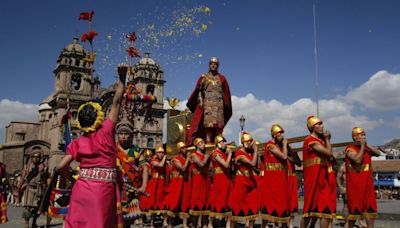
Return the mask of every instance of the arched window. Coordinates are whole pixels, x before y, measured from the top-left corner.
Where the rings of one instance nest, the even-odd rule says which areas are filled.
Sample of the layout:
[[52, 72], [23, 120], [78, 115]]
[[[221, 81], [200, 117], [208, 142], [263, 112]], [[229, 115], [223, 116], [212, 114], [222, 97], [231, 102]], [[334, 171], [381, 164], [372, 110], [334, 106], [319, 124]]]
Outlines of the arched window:
[[154, 85], [148, 85], [146, 89], [146, 94], [149, 94], [154, 95], [155, 87]]
[[149, 138], [147, 142], [147, 148], [154, 148], [154, 139], [153, 138]]
[[70, 84], [73, 89], [76, 90], [80, 90], [81, 85], [82, 77], [81, 75], [77, 73], [78, 74], [74, 74], [72, 75]]

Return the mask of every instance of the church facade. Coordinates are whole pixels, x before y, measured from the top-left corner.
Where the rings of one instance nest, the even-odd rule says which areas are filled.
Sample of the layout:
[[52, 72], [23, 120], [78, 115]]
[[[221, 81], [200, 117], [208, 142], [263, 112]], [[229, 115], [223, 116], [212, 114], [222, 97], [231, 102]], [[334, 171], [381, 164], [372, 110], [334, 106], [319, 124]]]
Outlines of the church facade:
[[[95, 98], [99, 98], [104, 110], [108, 110], [112, 100], [115, 85], [111, 85], [107, 88], [101, 88], [99, 78], [93, 78], [91, 63], [85, 61], [86, 51], [75, 37], [72, 43], [61, 50], [54, 73], [54, 91], [39, 104], [38, 115], [38, 121], [34, 122], [18, 121], [13, 121], [5, 128], [5, 141], [0, 151], [0, 160], [6, 164], [9, 173], [21, 170], [28, 161], [30, 152], [34, 149], [41, 148], [48, 167], [52, 170], [64, 155], [65, 140], [62, 119], [69, 109], [71, 116], [71, 138], [73, 139], [79, 136], [79, 131], [74, 120], [80, 105]], [[162, 144], [163, 118], [166, 111], [163, 108], [163, 92], [164, 87], [163, 72], [160, 65], [150, 58], [150, 53], [147, 54], [133, 66], [135, 74], [128, 79], [144, 92], [156, 96], [157, 100], [152, 106], [150, 119], [148, 113], [141, 112], [135, 113], [132, 119], [134, 127], [134, 144], [144, 148], [152, 149]]]

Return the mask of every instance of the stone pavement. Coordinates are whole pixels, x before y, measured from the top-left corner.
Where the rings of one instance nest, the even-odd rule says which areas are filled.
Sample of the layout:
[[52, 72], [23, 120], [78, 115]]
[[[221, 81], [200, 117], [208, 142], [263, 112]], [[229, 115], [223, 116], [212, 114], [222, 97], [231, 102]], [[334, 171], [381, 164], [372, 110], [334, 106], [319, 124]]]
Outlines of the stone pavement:
[[[379, 219], [375, 223], [375, 228], [400, 228], [400, 200], [378, 200]], [[16, 207], [8, 206], [7, 211], [8, 216], [9, 220], [7, 224], [0, 225], [1, 228], [15, 228], [24, 227], [24, 221], [21, 216], [23, 209], [20, 207]], [[63, 220], [61, 219], [53, 219], [51, 223], [50, 227], [54, 227], [61, 228]], [[41, 216], [38, 220], [38, 225], [45, 228], [46, 220], [45, 216]], [[340, 220], [334, 220], [334, 227], [343, 227], [343, 222]], [[295, 221], [296, 228], [298, 227], [300, 222], [300, 216], [296, 216]], [[338, 206], [338, 212], [339, 214], [343, 206], [342, 202], [339, 199]], [[256, 227], [260, 227], [261, 220], [257, 220]], [[299, 207], [302, 208], [303, 201], [301, 199], [299, 202]], [[238, 227], [245, 227], [239, 224]], [[176, 227], [181, 227], [180, 225]]]

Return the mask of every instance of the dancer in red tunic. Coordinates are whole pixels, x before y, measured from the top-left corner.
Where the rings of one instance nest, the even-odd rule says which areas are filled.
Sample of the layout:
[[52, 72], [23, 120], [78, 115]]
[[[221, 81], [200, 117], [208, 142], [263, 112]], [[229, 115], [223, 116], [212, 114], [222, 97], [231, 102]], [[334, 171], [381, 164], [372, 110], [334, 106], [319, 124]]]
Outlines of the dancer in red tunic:
[[311, 217], [320, 218], [320, 228], [331, 227], [336, 210], [336, 187], [335, 174], [333, 170], [331, 161], [333, 157], [332, 149], [330, 141], [331, 136], [329, 131], [324, 131], [324, 126], [321, 120], [315, 116], [310, 116], [307, 120], [307, 126], [311, 134], [306, 137], [303, 146], [303, 159], [304, 181], [304, 202], [303, 217], [301, 223], [301, 227], [307, 227]]
[[216, 136], [214, 141], [217, 147], [211, 154], [211, 158], [212, 166], [214, 169], [213, 182], [211, 188], [209, 201], [210, 219], [210, 227], [212, 226], [214, 218], [221, 219], [227, 219], [227, 227], [231, 226], [230, 225], [230, 213], [228, 209], [228, 204], [229, 194], [232, 188], [233, 184], [231, 177], [230, 166], [232, 155], [231, 149], [227, 148], [227, 144], [225, 138], [221, 135]]
[[209, 164], [209, 159], [210, 155], [205, 152], [205, 141], [201, 138], [196, 138], [194, 141], [194, 145], [197, 149], [190, 156], [191, 189], [190, 204], [191, 208], [189, 213], [193, 216], [193, 225], [200, 227], [207, 224], [207, 216], [209, 212], [206, 207], [207, 205], [210, 188]]
[[258, 157], [257, 150], [252, 137], [248, 132], [242, 132], [241, 140], [243, 147], [235, 152], [235, 161], [236, 171], [234, 185], [229, 197], [228, 204], [230, 206], [232, 213], [232, 218], [231, 227], [235, 227], [235, 222], [240, 221], [249, 222], [249, 227], [253, 227], [254, 221], [258, 216], [259, 205], [256, 178], [253, 170], [257, 165]]
[[263, 191], [261, 209], [261, 216], [263, 220], [264, 228], [266, 224], [266, 221], [283, 223], [287, 223], [289, 219], [289, 194], [288, 189], [287, 166], [287, 156], [288, 152], [287, 145], [287, 141], [283, 136], [284, 130], [278, 123], [271, 126], [271, 135], [273, 139], [267, 142], [264, 147], [264, 177], [262, 183], [262, 187]]
[[[184, 208], [187, 209], [187, 202], [183, 202], [183, 197], [185, 193], [184, 185], [188, 178], [188, 173], [187, 169], [189, 164], [189, 160], [186, 155], [187, 154], [186, 149], [185, 143], [181, 142], [177, 142], [177, 147], [179, 154], [172, 159], [172, 165], [170, 175], [169, 191], [164, 200], [164, 210], [169, 218], [168, 221], [168, 226], [172, 228], [172, 219], [180, 212], [182, 212], [182, 207], [186, 207]], [[187, 221], [187, 217], [183, 217], [183, 227], [188, 227]]]
[[[152, 168], [150, 164], [151, 159], [152, 161], [153, 154], [151, 150], [147, 149], [146, 148], [143, 152], [144, 157], [144, 161], [140, 166], [139, 170], [142, 175], [142, 185], [139, 189], [139, 192], [149, 192], [149, 186], [148, 184], [151, 178], [151, 172]], [[150, 215], [149, 210], [150, 212], [151, 202], [151, 198], [144, 195], [140, 195], [139, 201], [140, 203], [140, 209], [143, 215]]]
[[374, 184], [372, 172], [371, 156], [379, 156], [380, 152], [377, 148], [367, 144], [364, 128], [354, 127], [352, 131], [352, 136], [354, 143], [348, 146], [345, 151], [346, 157], [345, 156], [346, 168], [346, 187], [348, 199], [349, 214], [348, 218], [349, 222], [349, 227], [353, 227], [357, 219], [361, 218], [361, 216], [365, 217], [367, 221], [368, 227], [374, 227], [374, 220], [377, 216], [377, 206], [374, 189]]
[[163, 208], [163, 202], [166, 191], [166, 176], [167, 170], [166, 161], [165, 150], [160, 146], [156, 148], [156, 156], [152, 159], [150, 163], [152, 167], [151, 174], [151, 178], [148, 184], [148, 192], [150, 195], [150, 213], [152, 216], [152, 224], [154, 221], [155, 215], [161, 213], [161, 209]]

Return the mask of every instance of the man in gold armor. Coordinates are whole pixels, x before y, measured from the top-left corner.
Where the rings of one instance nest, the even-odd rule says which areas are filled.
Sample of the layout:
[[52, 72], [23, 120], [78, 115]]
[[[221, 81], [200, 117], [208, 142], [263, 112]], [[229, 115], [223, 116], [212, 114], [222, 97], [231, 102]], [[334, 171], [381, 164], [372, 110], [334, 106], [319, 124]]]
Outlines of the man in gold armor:
[[231, 96], [229, 86], [225, 76], [224, 76], [218, 72], [219, 62], [217, 58], [213, 57], [209, 63], [209, 71], [201, 75], [192, 94], [188, 100], [187, 106], [193, 114], [192, 123], [187, 135], [187, 145], [191, 144], [194, 138], [199, 137], [205, 138], [207, 143], [210, 143], [215, 136], [222, 133], [223, 129], [229, 120], [232, 114]]

